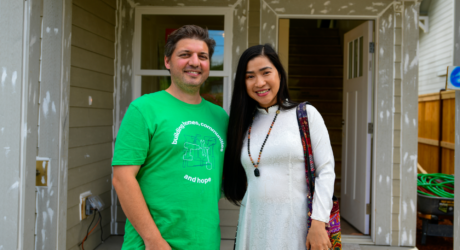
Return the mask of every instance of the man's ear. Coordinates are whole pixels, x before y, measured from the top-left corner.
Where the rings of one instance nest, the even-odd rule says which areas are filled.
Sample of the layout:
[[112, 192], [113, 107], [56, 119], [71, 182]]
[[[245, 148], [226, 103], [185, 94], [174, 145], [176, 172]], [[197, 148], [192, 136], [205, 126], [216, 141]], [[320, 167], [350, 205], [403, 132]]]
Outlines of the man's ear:
[[170, 69], [170, 58], [169, 58], [166, 56], [164, 56], [164, 61], [166, 69]]

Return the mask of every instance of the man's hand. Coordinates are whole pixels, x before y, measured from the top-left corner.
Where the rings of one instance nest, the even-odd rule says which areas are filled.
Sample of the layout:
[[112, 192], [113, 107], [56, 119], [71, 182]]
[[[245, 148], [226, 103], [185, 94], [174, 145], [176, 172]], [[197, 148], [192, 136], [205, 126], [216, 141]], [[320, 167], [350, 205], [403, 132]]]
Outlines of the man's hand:
[[325, 228], [325, 223], [320, 221], [314, 220], [312, 220], [312, 224], [307, 236], [306, 243], [306, 245], [307, 249], [312, 250], [326, 250], [332, 248], [332, 245], [329, 239], [327, 232]]
[[170, 250], [172, 249], [168, 243], [162, 238], [152, 242], [144, 242], [146, 247], [145, 250]]
[[138, 182], [136, 176], [141, 166], [113, 166], [113, 179], [112, 183], [115, 189], [124, 212], [133, 226], [142, 238], [147, 250], [171, 250], [171, 248], [167, 242], [163, 239], [151, 215], [147, 206]]

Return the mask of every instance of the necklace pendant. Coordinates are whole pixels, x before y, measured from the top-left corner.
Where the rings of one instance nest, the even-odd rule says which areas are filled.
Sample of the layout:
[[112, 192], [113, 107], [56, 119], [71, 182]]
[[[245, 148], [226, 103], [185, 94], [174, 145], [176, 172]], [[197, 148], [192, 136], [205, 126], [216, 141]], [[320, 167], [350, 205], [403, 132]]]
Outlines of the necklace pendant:
[[254, 171], [254, 175], [257, 177], [261, 176], [260, 175], [260, 172], [258, 168], [257, 167]]

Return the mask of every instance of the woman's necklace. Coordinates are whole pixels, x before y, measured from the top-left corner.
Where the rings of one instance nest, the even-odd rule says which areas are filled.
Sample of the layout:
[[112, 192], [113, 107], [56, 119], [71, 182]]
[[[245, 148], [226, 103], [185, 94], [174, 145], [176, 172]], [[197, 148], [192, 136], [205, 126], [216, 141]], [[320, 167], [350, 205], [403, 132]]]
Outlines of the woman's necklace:
[[[248, 134], [248, 154], [251, 161], [255, 168], [254, 173], [255, 176], [258, 177], [260, 176], [260, 172], [258, 168], [260, 161], [261, 155], [265, 144], [269, 136], [275, 122], [279, 113], [280, 113], [280, 107], [278, 107], [278, 109], [276, 112], [276, 114], [270, 127], [266, 137], [262, 145], [260, 150], [258, 159], [257, 164], [255, 164], [252, 158], [250, 151], [250, 137], [252, 125], [252, 121], [249, 127]], [[254, 114], [253, 121], [255, 117], [255, 115]]]

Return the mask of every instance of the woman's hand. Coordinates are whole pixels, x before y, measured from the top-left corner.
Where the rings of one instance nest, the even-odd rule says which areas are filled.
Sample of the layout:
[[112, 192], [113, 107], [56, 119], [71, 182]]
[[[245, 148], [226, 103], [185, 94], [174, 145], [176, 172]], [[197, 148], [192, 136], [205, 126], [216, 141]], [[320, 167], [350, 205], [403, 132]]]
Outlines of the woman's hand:
[[332, 248], [332, 245], [329, 239], [327, 232], [325, 228], [325, 223], [320, 221], [314, 220], [312, 220], [311, 228], [310, 229], [308, 233], [306, 241], [306, 245], [307, 249], [312, 250], [326, 250]]

